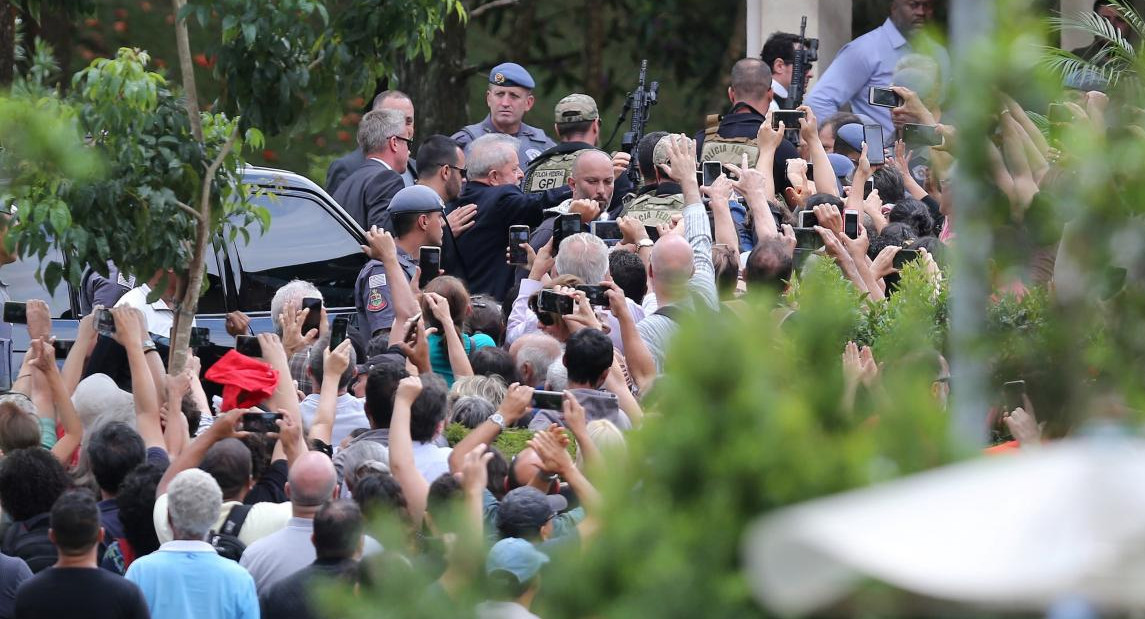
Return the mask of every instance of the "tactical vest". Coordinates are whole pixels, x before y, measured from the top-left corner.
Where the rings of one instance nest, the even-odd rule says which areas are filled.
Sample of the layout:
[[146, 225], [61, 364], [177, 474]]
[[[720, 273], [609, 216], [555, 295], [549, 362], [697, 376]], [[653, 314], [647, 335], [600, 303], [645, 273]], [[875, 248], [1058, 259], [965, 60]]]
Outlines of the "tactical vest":
[[665, 196], [658, 196], [653, 193], [649, 193], [637, 197], [628, 204], [625, 215], [635, 218], [645, 225], [669, 224], [673, 215], [682, 213], [685, 205], [682, 194], [673, 194]]
[[737, 166], [742, 166], [742, 155], [746, 153], [748, 157], [748, 166], [755, 166], [759, 155], [759, 149], [755, 137], [748, 138], [744, 137], [723, 137], [718, 134], [721, 116], [713, 114], [706, 117], [705, 136], [700, 159], [702, 161], [719, 161], [725, 164], [730, 163]]
[[572, 170], [573, 165], [579, 151], [557, 154], [549, 157], [530, 166], [526, 174], [523, 185], [525, 193], [538, 193], [566, 186]]

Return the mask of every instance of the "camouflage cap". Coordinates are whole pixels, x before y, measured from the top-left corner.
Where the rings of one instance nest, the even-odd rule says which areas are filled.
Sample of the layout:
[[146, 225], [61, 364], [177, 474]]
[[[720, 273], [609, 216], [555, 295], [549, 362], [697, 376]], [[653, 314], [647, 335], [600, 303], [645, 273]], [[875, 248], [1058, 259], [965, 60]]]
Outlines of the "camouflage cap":
[[561, 124], [581, 122], [595, 120], [599, 118], [598, 108], [594, 99], [586, 94], [570, 94], [559, 101], [555, 108], [555, 123]]
[[672, 140], [678, 136], [674, 134], [669, 134], [664, 136], [657, 142], [653, 152], [653, 156], [652, 160], [653, 166], [657, 166], [669, 163], [669, 155], [668, 150]]

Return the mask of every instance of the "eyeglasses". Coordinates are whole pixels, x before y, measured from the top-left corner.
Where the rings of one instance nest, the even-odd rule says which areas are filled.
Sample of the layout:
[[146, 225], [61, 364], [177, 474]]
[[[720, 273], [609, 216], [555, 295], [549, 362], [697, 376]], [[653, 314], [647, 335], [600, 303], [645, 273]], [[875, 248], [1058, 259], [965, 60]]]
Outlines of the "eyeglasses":
[[467, 179], [467, 169], [459, 167], [446, 163], [434, 163], [432, 164], [425, 164], [426, 167], [440, 166], [441, 167], [447, 167], [452, 169], [458, 171], [462, 179]]
[[393, 137], [401, 141], [405, 142], [407, 146], [412, 150], [412, 146], [413, 140], [405, 137], [395, 135]]

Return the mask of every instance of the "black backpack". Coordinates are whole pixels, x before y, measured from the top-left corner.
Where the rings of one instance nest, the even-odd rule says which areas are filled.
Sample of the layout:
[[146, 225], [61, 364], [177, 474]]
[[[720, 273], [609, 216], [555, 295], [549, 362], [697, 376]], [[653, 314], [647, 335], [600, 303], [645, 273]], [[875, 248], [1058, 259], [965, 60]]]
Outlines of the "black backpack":
[[239, 538], [239, 533], [252, 506], [239, 504], [232, 507], [221, 528], [221, 532], [211, 531], [208, 537], [208, 541], [220, 556], [238, 562], [245, 551], [246, 546]]
[[57, 551], [48, 536], [50, 513], [44, 513], [20, 522], [14, 522], [10, 525], [5, 533], [0, 550], [5, 554], [23, 559], [33, 573], [37, 573], [53, 565], [57, 559]]

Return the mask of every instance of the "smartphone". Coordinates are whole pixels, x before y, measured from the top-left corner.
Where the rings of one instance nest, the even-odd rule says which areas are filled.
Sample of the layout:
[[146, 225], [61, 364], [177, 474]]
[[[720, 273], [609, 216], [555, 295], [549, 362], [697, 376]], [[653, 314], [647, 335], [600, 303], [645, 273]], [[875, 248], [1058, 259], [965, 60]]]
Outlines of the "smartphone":
[[604, 240], [606, 245], [611, 247], [619, 243], [624, 238], [618, 221], [594, 221], [590, 223], [590, 230], [593, 235]]
[[874, 189], [874, 181], [873, 177], [867, 179], [864, 184], [863, 195], [865, 201]]
[[532, 408], [547, 410], [559, 411], [563, 409], [563, 394], [560, 392], [536, 390], [533, 395], [531, 403]]
[[894, 256], [892, 264], [895, 269], [901, 270], [908, 263], [918, 259], [920, 253], [916, 250], [904, 249], [900, 249]]
[[591, 306], [608, 307], [610, 304], [607, 296], [608, 288], [597, 285], [581, 285], [574, 287], [579, 291], [584, 292], [588, 301]]
[[403, 341], [411, 346], [417, 344], [417, 334], [418, 322], [422, 316], [422, 312], [419, 311], [408, 319], [407, 322], [406, 332], [404, 336]]
[[349, 320], [348, 316], [336, 316], [333, 321], [331, 331], [329, 349], [333, 350], [342, 343], [346, 339]]
[[113, 337], [116, 331], [114, 318], [111, 313], [110, 309], [104, 308], [96, 311], [96, 329], [98, 334], [109, 337]]
[[424, 288], [431, 281], [439, 275], [441, 264], [441, 247], [421, 246], [419, 252], [419, 263], [420, 271], [419, 287]]
[[189, 346], [193, 349], [205, 347], [211, 345], [210, 336], [210, 329], [205, 327], [191, 327], [190, 342]]
[[645, 229], [648, 236], [650, 240], [654, 242], [658, 241], [659, 237], [659, 229], [654, 225], [645, 225]]
[[574, 313], [574, 299], [569, 296], [557, 293], [551, 290], [542, 290], [538, 298], [537, 307], [539, 311], [547, 312], [562, 315], [569, 315]]
[[579, 214], [565, 214], [557, 217], [553, 225], [553, 249], [552, 253], [555, 257], [559, 251], [559, 246], [564, 239], [581, 232], [581, 219]]
[[304, 336], [312, 329], [318, 329], [321, 318], [321, 312], [323, 303], [321, 298], [304, 298], [302, 301], [302, 309], [309, 309], [309, 312], [301, 327], [301, 331]]
[[905, 101], [889, 87], [871, 86], [869, 92], [869, 104], [875, 106], [892, 108], [902, 106]]
[[5, 302], [3, 309], [3, 322], [14, 324], [27, 324], [27, 311], [26, 304], [21, 302]]
[[780, 121], [784, 124], [785, 130], [800, 129], [799, 119], [805, 118], [806, 114], [801, 110], [776, 110], [772, 112], [772, 130], [778, 130]]
[[515, 225], [510, 227], [509, 232], [509, 264], [514, 265], [526, 265], [528, 262], [528, 255], [526, 250], [519, 245], [529, 243], [530, 227], [525, 225]]
[[799, 212], [798, 217], [798, 227], [803, 228], [812, 228], [815, 226], [819, 225], [817, 217], [812, 210], [804, 210]]
[[721, 161], [704, 161], [702, 165], [702, 185], [707, 186], [711, 186], [720, 177], [723, 172], [723, 165]]
[[1024, 397], [1026, 393], [1026, 384], [1024, 380], [1018, 380], [1016, 381], [1010, 381], [1003, 384], [1004, 403], [1006, 412], [1012, 411], [1019, 407], [1024, 408], [1025, 404]]
[[243, 355], [254, 358], [260, 358], [262, 355], [261, 345], [257, 337], [253, 335], [239, 335], [236, 339], [235, 351]]
[[814, 250], [824, 245], [823, 244], [822, 238], [814, 228], [794, 228], [796, 240], [796, 247], [801, 249]]
[[859, 227], [859, 214], [857, 210], [851, 209], [846, 209], [844, 212], [844, 232], [847, 237], [853, 239], [857, 239], [859, 234], [858, 225]]
[[265, 412], [247, 412], [242, 415], [242, 430], [254, 433], [263, 433], [278, 432], [278, 427], [276, 421], [283, 418], [283, 414], [279, 413]]
[[74, 345], [74, 340], [54, 340], [52, 344], [55, 352], [55, 357], [58, 359], [65, 359]]
[[938, 134], [936, 125], [930, 125], [912, 124], [908, 123], [903, 125], [902, 130], [902, 138], [905, 144], [912, 146], [939, 146], [943, 144], [943, 138]]
[[864, 140], [867, 146], [867, 154], [868, 160], [871, 165], [883, 165], [885, 162], [885, 147], [881, 125], [873, 124], [875, 125], [864, 125]]

